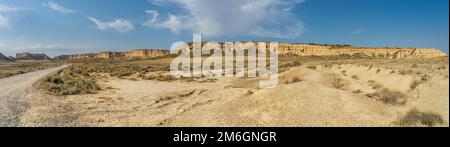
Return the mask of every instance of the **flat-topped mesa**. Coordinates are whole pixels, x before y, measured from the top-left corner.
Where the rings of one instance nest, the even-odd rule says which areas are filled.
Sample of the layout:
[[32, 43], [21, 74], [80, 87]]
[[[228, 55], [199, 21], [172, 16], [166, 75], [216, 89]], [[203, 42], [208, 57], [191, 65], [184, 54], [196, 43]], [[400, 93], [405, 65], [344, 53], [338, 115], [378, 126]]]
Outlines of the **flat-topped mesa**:
[[164, 50], [148, 49], [138, 49], [134, 50], [125, 52], [101, 52], [97, 53], [81, 54], [67, 55], [63, 55], [55, 57], [55, 59], [62, 60], [73, 60], [92, 59], [122, 59], [141, 58], [139, 59], [146, 58], [150, 58], [155, 57], [164, 56], [169, 54], [169, 51]]
[[151, 49], [136, 49], [131, 51], [125, 52], [123, 54], [125, 58], [147, 58], [158, 57], [162, 56], [169, 55], [169, 51], [165, 50]]
[[[401, 58], [423, 58], [444, 57], [448, 55], [438, 49], [430, 48], [374, 48], [356, 47], [348, 45], [328, 45], [306, 44], [300, 44], [278, 43], [278, 51], [279, 55], [292, 54], [303, 56], [331, 56], [350, 57], [381, 58], [392, 58], [396, 59]], [[135, 49], [135, 50], [123, 52], [105, 52], [86, 54], [64, 55], [59, 56], [54, 59], [61, 60], [70, 60], [93, 59], [136, 59], [150, 58], [164, 56], [171, 54], [168, 50], [150, 49]], [[225, 44], [221, 43], [222, 47]]]
[[16, 56], [16, 60], [51, 60], [51, 58], [44, 54], [33, 54], [26, 52], [22, 52], [24, 53], [17, 53]]
[[291, 53], [301, 56], [333, 56], [356, 57], [384, 58], [396, 58], [394, 59], [403, 58], [423, 58], [444, 57], [448, 55], [438, 49], [430, 48], [375, 48], [355, 47], [347, 45], [326, 45], [304, 44], [297, 44], [279, 43], [279, 54], [281, 55]]

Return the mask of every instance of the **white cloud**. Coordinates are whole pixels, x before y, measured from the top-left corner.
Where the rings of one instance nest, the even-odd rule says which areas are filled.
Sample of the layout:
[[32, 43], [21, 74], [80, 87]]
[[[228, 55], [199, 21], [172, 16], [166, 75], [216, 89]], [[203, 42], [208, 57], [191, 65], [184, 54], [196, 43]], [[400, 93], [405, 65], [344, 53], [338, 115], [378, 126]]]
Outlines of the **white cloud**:
[[45, 4], [42, 5], [45, 7], [47, 7], [54, 11], [55, 11], [61, 14], [64, 14], [78, 12], [75, 10], [69, 9], [62, 6], [54, 2], [51, 1]]
[[17, 12], [15, 11], [17, 11], [21, 9], [22, 8], [10, 6], [4, 4], [0, 4], [0, 13]]
[[356, 35], [364, 33], [364, 30], [360, 29], [356, 29], [358, 30], [355, 30], [351, 33], [355, 35]]
[[295, 38], [302, 34], [304, 29], [302, 22], [296, 18], [296, 14], [292, 13], [292, 8], [298, 4], [303, 2], [303, 0], [225, 0], [168, 0], [164, 1], [160, 0], [151, 0], [150, 2], [157, 6], [172, 9], [183, 10], [177, 15], [173, 14], [169, 14], [163, 19], [159, 18], [160, 14], [155, 10], [147, 10], [146, 12], [149, 16], [149, 20], [143, 25], [154, 28], [161, 28], [168, 29], [176, 33], [186, 30], [198, 33], [202, 33], [207, 36], [213, 37], [228, 36], [252, 36], [259, 37], [282, 38]]
[[164, 0], [147, 0], [152, 4], [158, 6], [162, 6], [160, 5], [164, 4]]
[[0, 29], [5, 28], [10, 28], [11, 26], [10, 18], [7, 16], [8, 14], [16, 12], [22, 9], [22, 8], [11, 6], [6, 5], [4, 4], [0, 4]]
[[2, 15], [1, 13], [0, 16], [0, 29], [3, 28], [9, 28], [10, 26], [10, 21], [8, 17], [7, 19], [7, 17]]
[[32, 49], [62, 49], [66, 48], [65, 46], [57, 43], [55, 44], [36, 44], [29, 48]]
[[192, 27], [190, 24], [185, 23], [189, 17], [172, 15], [173, 14], [169, 14], [167, 20], [160, 22], [159, 23], [157, 19], [159, 15], [158, 11], [152, 10], [147, 10], [146, 12], [151, 18], [143, 25], [146, 26], [150, 27], [163, 28], [168, 29], [175, 33], [179, 33], [182, 30], [188, 29]]
[[128, 20], [116, 19], [113, 21], [107, 22], [103, 22], [93, 17], [88, 17], [88, 19], [95, 23], [97, 28], [101, 30], [105, 30], [112, 29], [121, 33], [125, 33], [131, 31], [135, 29], [134, 25]]

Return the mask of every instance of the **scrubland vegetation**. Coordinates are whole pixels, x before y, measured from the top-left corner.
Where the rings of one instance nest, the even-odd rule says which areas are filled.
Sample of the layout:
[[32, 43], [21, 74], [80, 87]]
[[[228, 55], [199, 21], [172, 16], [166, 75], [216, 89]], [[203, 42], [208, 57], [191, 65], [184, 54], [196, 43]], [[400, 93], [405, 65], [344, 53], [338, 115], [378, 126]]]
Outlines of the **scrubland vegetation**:
[[62, 65], [62, 63], [61, 62], [41, 61], [39, 62], [0, 62], [0, 78], [2, 78], [12, 76], [14, 75], [26, 73], [39, 70], [55, 67]]

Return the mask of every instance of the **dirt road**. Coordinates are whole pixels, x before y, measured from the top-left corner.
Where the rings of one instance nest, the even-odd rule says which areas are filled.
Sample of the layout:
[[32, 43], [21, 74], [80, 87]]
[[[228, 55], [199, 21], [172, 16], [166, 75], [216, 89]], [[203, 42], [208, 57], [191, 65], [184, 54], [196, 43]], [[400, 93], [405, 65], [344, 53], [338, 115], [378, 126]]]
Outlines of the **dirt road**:
[[47, 75], [51, 73], [56, 72], [69, 66], [65, 65], [63, 66], [57, 67], [44, 70], [37, 71], [23, 74], [11, 77], [0, 79], [0, 127], [6, 127], [19, 126], [20, 116], [27, 108], [28, 104], [23, 98], [31, 89], [32, 85], [40, 79]]

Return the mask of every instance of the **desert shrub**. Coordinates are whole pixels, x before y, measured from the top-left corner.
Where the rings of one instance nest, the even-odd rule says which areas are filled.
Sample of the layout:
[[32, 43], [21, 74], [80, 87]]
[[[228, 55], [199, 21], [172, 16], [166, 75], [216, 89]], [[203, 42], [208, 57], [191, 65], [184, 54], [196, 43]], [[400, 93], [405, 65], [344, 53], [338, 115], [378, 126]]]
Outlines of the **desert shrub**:
[[314, 65], [309, 65], [307, 68], [315, 70], [318, 68]]
[[358, 94], [363, 92], [359, 89], [352, 91], [352, 93]]
[[379, 84], [375, 84], [371, 87], [374, 89], [381, 89], [383, 86]]
[[373, 65], [370, 65], [368, 69], [369, 70], [371, 70], [373, 67]]
[[293, 78], [291, 79], [293, 80], [287, 80], [286, 79], [285, 84], [297, 83], [298, 82], [304, 81], [300, 79], [301, 78], [295, 77]]
[[246, 94], [246, 95], [250, 95], [254, 94], [254, 92], [250, 90], [248, 90]]
[[448, 68], [444, 65], [440, 66], [436, 69], [441, 70], [446, 70]]
[[332, 86], [337, 89], [341, 89], [346, 85], [344, 84], [342, 79], [334, 79], [332, 83]]
[[290, 68], [300, 66], [302, 65], [300, 61], [296, 60], [294, 60], [294, 61], [281, 64], [279, 64], [279, 70], [280, 74], [282, 72], [288, 71]]
[[59, 95], [72, 95], [79, 94], [94, 93], [100, 89], [99, 85], [93, 80], [87, 79], [83, 77], [76, 77], [68, 75], [53, 75], [46, 78], [40, 83], [40, 87], [48, 92], [52, 94]]
[[356, 80], [360, 79], [359, 78], [357, 75], [353, 75], [352, 78]]
[[376, 72], [376, 73], [380, 73], [381, 71], [381, 69], [377, 69]]
[[412, 90], [416, 89], [421, 83], [420, 81], [415, 81], [411, 83], [410, 88]]
[[[139, 77], [145, 80], [149, 80], [164, 81], [172, 81], [177, 79], [175, 78], [174, 77], [170, 75], [154, 74], [150, 75], [140, 74]], [[187, 79], [181, 78], [179, 78], [185, 80]]]
[[382, 89], [382, 90], [372, 93], [365, 95], [371, 98], [374, 98], [383, 102], [386, 104], [397, 105], [405, 105], [407, 100], [407, 95], [401, 92], [397, 91], [393, 91], [386, 89]]
[[295, 83], [303, 81], [300, 79], [301, 78], [295, 77], [292, 79], [292, 83]]
[[399, 74], [404, 75], [412, 74], [414, 72], [411, 70], [401, 70], [400, 69]]
[[425, 125], [431, 127], [444, 123], [443, 119], [441, 115], [430, 112], [421, 112], [416, 109], [412, 109], [403, 117], [398, 120], [397, 124], [402, 126], [406, 126]]

